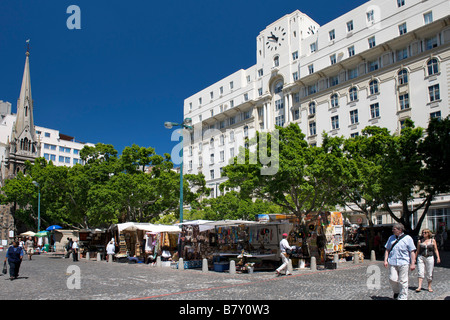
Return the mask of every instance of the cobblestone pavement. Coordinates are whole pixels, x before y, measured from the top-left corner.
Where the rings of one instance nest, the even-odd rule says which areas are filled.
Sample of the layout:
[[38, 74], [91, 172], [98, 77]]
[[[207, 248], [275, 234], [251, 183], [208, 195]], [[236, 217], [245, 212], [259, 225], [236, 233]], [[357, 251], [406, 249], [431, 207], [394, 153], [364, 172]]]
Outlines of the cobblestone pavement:
[[[325, 270], [320, 267], [314, 272], [308, 269], [294, 269], [293, 275], [277, 277], [273, 272], [262, 272], [235, 274], [196, 270], [179, 270], [168, 267], [157, 268], [150, 265], [98, 262], [94, 260], [87, 261], [83, 259], [77, 262], [67, 259], [51, 257], [47, 254], [35, 255], [30, 262], [25, 256], [18, 279], [10, 281], [9, 274], [0, 276], [0, 300], [127, 300], [131, 299], [144, 300], [265, 300], [389, 300], [393, 296], [388, 280], [388, 273], [381, 261], [370, 262], [368, 259], [361, 263], [341, 262], [337, 270]], [[425, 290], [419, 293], [415, 292], [417, 284], [417, 271], [410, 273], [409, 292], [409, 300], [450, 300], [450, 252], [441, 252], [442, 263], [435, 267], [432, 293]], [[76, 273], [80, 275], [79, 290], [74, 280]], [[4, 260], [6, 252], [0, 252], [0, 262]]]

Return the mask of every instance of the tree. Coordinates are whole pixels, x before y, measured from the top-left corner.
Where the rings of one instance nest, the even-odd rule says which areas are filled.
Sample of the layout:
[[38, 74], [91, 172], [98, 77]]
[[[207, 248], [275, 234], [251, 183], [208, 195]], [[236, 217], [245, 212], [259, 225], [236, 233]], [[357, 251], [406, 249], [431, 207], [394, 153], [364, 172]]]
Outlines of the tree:
[[[247, 149], [241, 150], [240, 155], [234, 162], [224, 168], [224, 175], [228, 177], [227, 181], [223, 183], [222, 189], [239, 188], [242, 199], [249, 199], [253, 198], [262, 199], [280, 206], [284, 211], [294, 214], [301, 219], [310, 212], [327, 210], [337, 203], [338, 172], [341, 170], [340, 163], [335, 160], [341, 156], [341, 151], [329, 145], [324, 148], [309, 145], [297, 124], [291, 124], [285, 128], [277, 127], [278, 135], [274, 131], [270, 136], [266, 147], [261, 143], [262, 139], [260, 132], [256, 138], [257, 152], [252, 153]], [[276, 157], [279, 168], [273, 174], [267, 175], [262, 174], [263, 165], [260, 158], [260, 154], [266, 154], [270, 157]], [[260, 152], [261, 148], [266, 148], [265, 152]], [[237, 161], [239, 158], [247, 161]]]

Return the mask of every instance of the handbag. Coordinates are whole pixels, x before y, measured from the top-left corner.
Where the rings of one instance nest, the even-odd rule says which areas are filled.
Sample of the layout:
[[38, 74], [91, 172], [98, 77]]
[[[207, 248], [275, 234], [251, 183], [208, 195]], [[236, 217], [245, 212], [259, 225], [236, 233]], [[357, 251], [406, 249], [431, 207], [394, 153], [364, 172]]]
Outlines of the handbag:
[[5, 274], [7, 274], [7, 265], [5, 260], [3, 267], [2, 273]]

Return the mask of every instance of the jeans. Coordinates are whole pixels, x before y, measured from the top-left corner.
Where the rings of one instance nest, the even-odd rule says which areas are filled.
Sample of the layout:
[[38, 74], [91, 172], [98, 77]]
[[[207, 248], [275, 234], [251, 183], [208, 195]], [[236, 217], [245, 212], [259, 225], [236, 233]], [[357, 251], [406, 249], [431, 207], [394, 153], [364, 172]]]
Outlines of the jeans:
[[20, 264], [21, 266], [21, 260], [17, 261], [19, 262], [14, 262], [8, 259], [9, 266], [10, 270], [9, 268], [10, 277], [13, 278], [17, 278], [19, 274]]

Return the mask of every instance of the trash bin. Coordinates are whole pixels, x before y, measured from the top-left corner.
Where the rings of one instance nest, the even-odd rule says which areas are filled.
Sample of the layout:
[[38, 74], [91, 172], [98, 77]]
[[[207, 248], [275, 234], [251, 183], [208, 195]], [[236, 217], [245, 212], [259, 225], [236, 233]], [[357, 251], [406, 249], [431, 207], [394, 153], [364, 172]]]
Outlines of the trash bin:
[[43, 251], [47, 252], [48, 254], [49, 250], [49, 244], [45, 244], [43, 248]]

